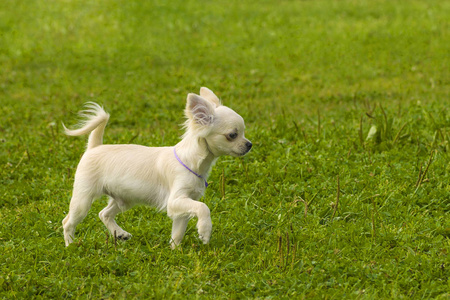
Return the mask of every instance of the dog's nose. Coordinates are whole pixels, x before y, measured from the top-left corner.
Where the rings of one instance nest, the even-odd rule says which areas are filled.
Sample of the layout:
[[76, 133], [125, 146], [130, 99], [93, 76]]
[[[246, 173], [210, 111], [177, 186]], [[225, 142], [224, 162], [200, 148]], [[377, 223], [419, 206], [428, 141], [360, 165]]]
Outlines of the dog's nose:
[[247, 143], [246, 141], [246, 146], [248, 151], [252, 148], [252, 144], [249, 140]]

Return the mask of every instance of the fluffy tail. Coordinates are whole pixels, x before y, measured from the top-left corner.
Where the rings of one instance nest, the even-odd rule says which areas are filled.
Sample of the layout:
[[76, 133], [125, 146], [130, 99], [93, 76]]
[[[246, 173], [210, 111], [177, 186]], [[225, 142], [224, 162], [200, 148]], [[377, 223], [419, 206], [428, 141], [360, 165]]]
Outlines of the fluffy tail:
[[66, 134], [72, 136], [77, 136], [84, 135], [90, 133], [87, 146], [88, 150], [103, 144], [103, 135], [105, 127], [109, 119], [109, 114], [104, 111], [102, 107], [97, 104], [93, 102], [89, 102], [85, 104], [86, 109], [80, 113], [80, 116], [86, 119], [80, 123], [81, 128], [77, 129], [71, 130], [67, 128], [63, 125]]

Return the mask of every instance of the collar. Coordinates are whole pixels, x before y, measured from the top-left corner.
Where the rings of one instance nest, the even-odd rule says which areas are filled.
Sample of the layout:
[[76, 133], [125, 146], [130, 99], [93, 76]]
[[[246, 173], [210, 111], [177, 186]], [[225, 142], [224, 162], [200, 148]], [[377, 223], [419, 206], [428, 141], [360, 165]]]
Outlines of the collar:
[[208, 184], [206, 180], [203, 176], [198, 174], [192, 170], [186, 165], [184, 164], [178, 156], [176, 152], [176, 148], [174, 146], [173, 150], [174, 148], [174, 155], [180, 164], [183, 166], [189, 171], [196, 176], [204, 180], [205, 184], [205, 188], [208, 187]]

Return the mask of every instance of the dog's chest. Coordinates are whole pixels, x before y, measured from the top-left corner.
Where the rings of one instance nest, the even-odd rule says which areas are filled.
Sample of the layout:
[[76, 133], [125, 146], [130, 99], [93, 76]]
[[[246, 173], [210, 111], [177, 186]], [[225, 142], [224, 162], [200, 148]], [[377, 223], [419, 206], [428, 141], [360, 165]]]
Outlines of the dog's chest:
[[189, 192], [189, 197], [194, 200], [198, 200], [203, 196], [205, 191], [205, 187], [204, 183], [202, 184], [201, 184], [195, 183], [197, 184], [193, 184]]

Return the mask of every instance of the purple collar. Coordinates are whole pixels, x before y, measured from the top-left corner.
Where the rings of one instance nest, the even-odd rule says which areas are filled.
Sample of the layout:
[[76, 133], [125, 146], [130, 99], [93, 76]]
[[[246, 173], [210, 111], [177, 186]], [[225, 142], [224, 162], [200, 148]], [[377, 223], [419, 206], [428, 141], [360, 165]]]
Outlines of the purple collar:
[[173, 149], [174, 149], [174, 154], [179, 163], [183, 166], [189, 171], [198, 177], [203, 179], [205, 183], [205, 188], [208, 187], [208, 184], [206, 180], [203, 176], [198, 174], [192, 170], [182, 162], [180, 158], [178, 156], [176, 152], [175, 146]]

